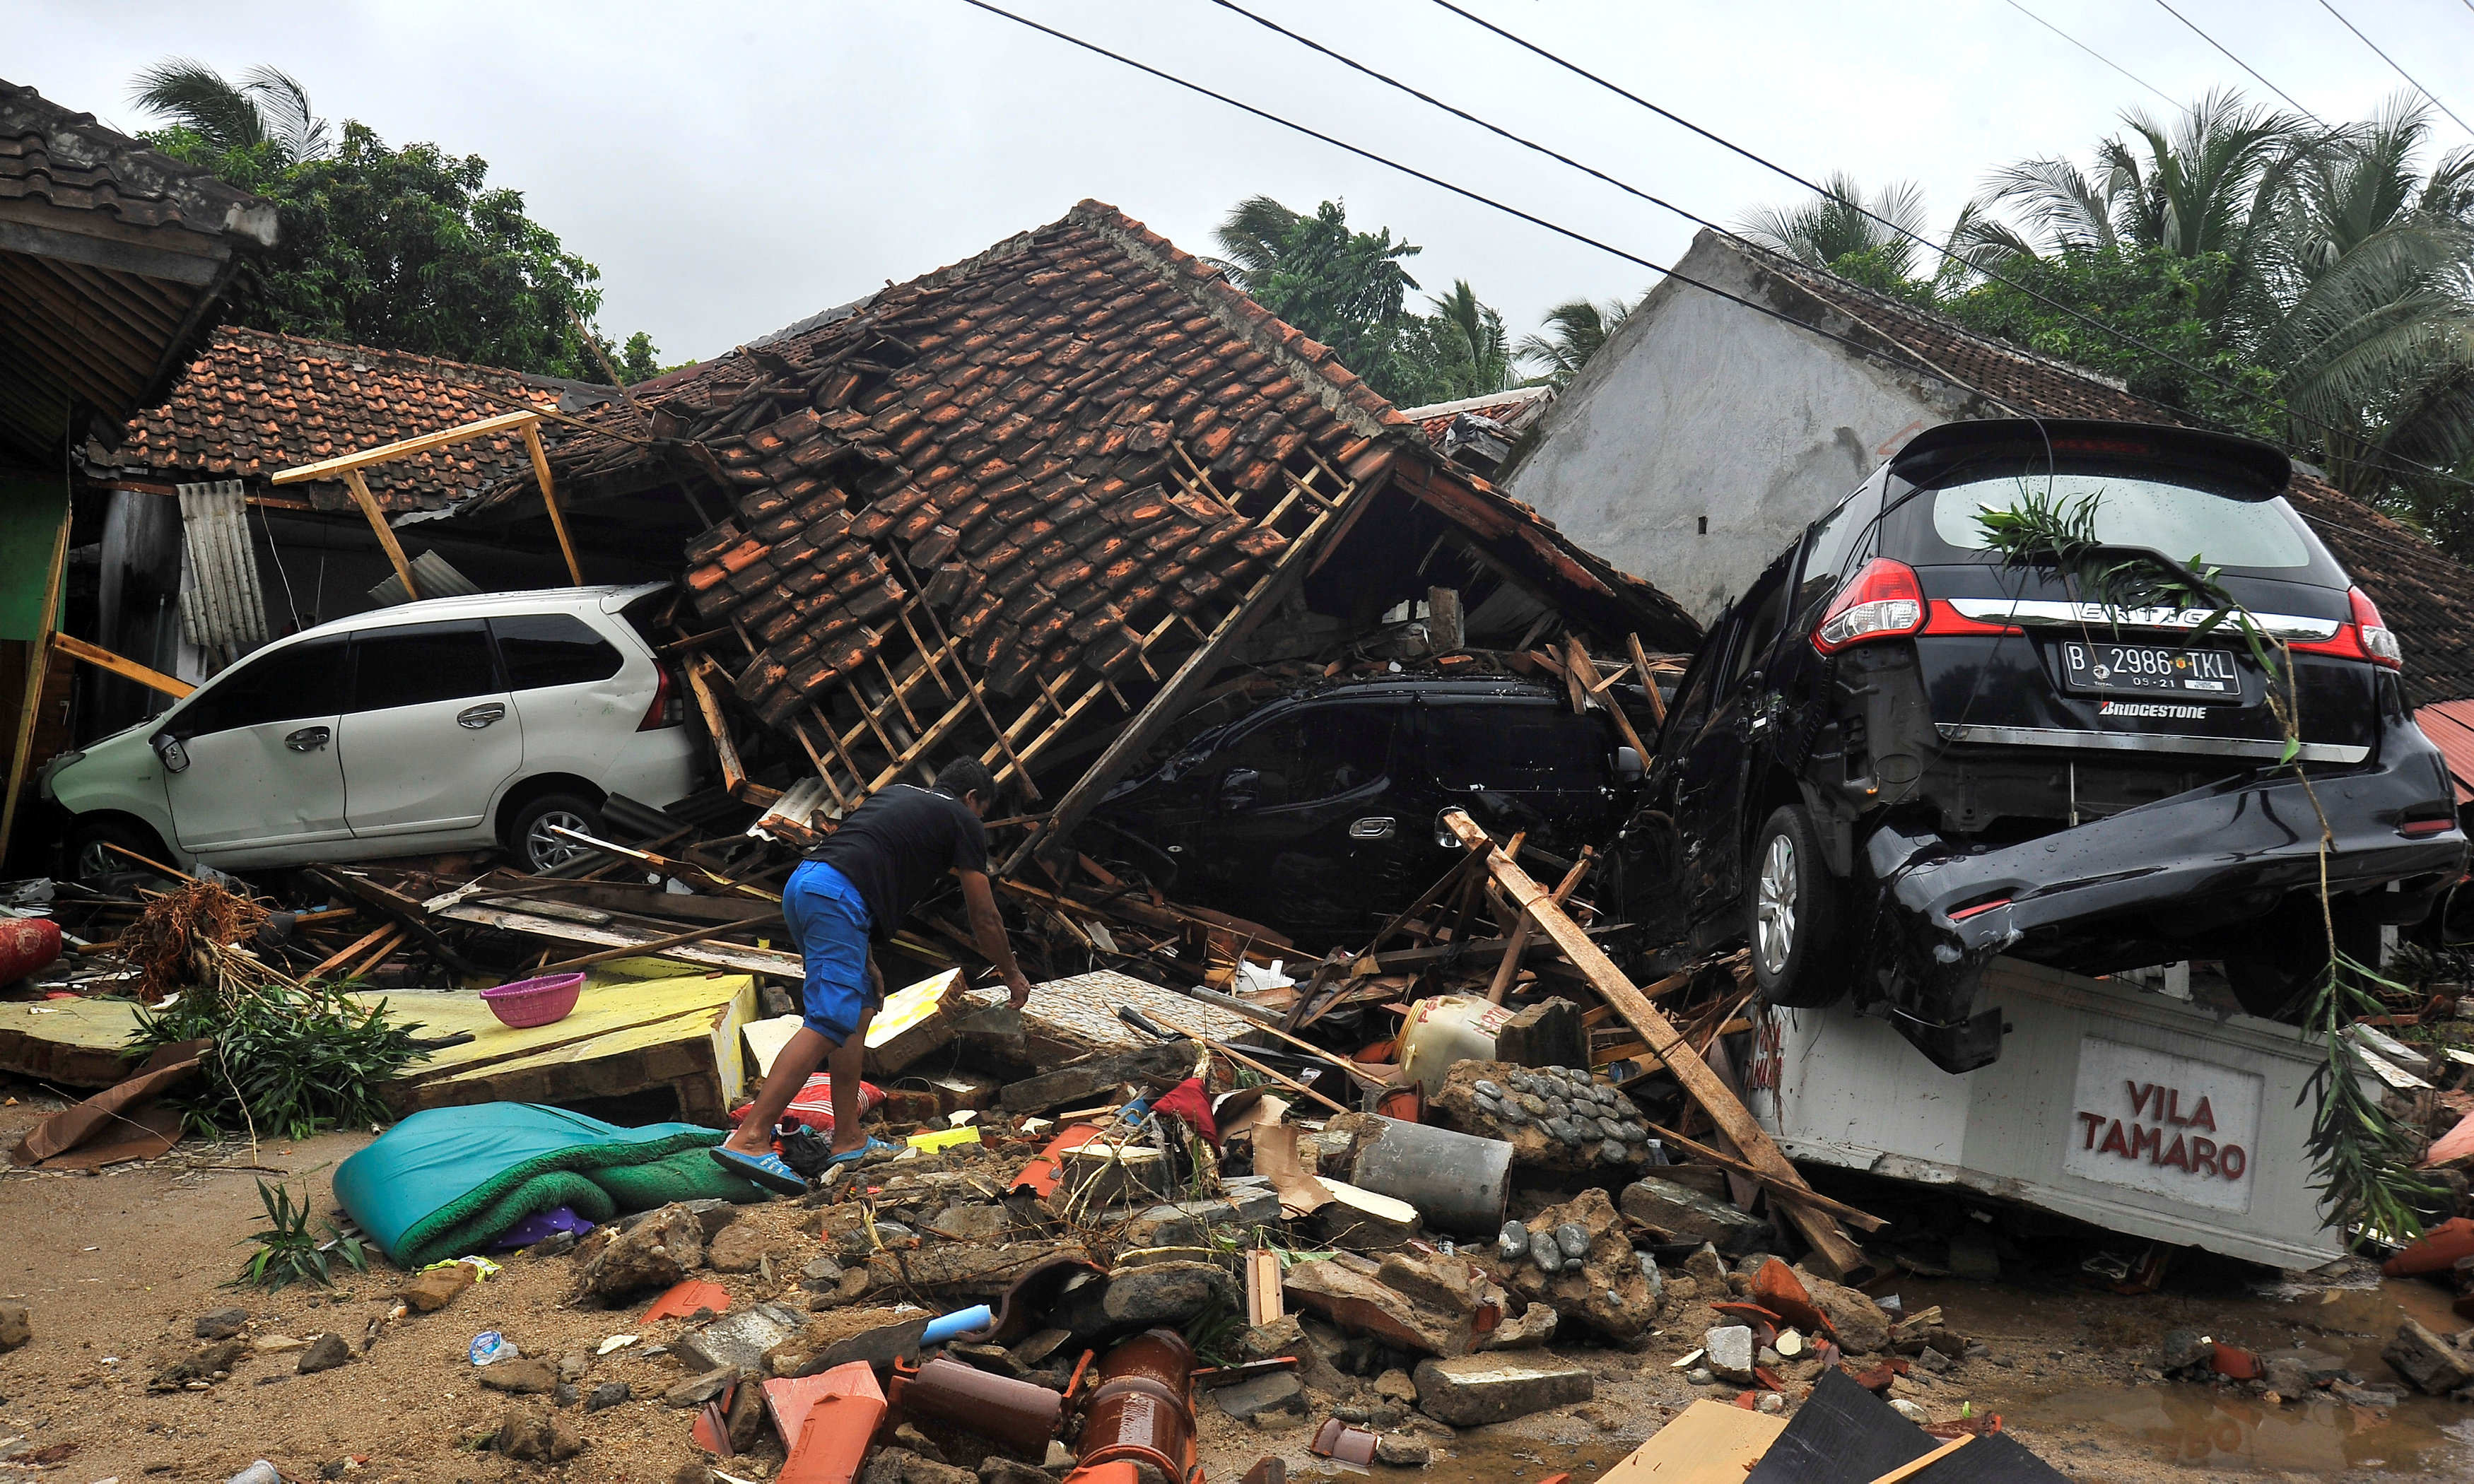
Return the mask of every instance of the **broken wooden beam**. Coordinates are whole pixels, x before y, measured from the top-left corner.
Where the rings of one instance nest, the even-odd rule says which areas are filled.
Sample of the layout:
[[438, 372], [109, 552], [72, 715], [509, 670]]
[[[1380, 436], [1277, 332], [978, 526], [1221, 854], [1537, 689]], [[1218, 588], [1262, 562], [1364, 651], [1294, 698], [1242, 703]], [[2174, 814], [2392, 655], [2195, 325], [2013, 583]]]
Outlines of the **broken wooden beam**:
[[56, 652], [121, 677], [176, 699], [185, 697], [196, 688], [193, 684], [154, 670], [101, 647], [63, 633], [56, 633], [51, 635], [51, 645]]
[[1798, 1197], [1811, 1192], [1786, 1157], [1698, 1053], [1583, 930], [1552, 901], [1550, 892], [1526, 874], [1463, 810], [1446, 810], [1443, 821], [1465, 845], [1482, 852], [1490, 874], [1585, 975], [1607, 1003], [1646, 1041], [1673, 1077], [1738, 1148], [1749, 1165], [1783, 1184], [1787, 1217], [1812, 1245], [1816, 1257], [1841, 1279], [1872, 1271], [1870, 1262], [1831, 1215]]

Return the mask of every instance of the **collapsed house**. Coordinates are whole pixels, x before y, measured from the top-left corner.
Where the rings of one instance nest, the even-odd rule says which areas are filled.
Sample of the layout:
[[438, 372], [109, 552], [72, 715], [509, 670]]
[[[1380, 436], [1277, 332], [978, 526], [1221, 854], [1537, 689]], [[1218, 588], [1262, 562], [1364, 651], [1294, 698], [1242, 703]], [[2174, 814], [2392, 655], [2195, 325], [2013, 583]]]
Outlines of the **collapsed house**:
[[[686, 550], [688, 601], [676, 617], [700, 702], [739, 706], [798, 744], [773, 784], [742, 773], [733, 791], [755, 802], [813, 778], [805, 803], [836, 815], [904, 776], [958, 752], [978, 755], [1040, 810], [1007, 863], [1017, 869], [1039, 838], [1058, 839], [1233, 661], [1319, 655], [1419, 621], [1427, 652], [1492, 647], [1516, 652], [1565, 632], [1616, 654], [1630, 634], [1660, 650], [1688, 649], [1699, 630], [1683, 610], [1447, 458], [1322, 347], [1263, 310], [1222, 275], [1106, 205], [1085, 202], [1058, 222], [704, 365], [631, 389], [629, 404], [583, 414], [592, 430], [560, 427], [549, 459], [563, 501], [579, 514], [663, 491], [709, 521]], [[521, 478], [459, 506], [454, 523], [521, 537], [541, 509]], [[1437, 622], [1431, 590], [1458, 618]]]

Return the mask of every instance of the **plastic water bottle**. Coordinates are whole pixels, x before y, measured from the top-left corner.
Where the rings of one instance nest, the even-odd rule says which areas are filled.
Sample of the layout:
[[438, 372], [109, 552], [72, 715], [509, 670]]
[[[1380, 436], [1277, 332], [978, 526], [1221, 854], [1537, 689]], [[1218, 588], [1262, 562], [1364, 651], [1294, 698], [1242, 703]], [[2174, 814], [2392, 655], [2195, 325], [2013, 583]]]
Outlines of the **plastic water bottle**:
[[476, 1367], [485, 1366], [502, 1358], [517, 1358], [520, 1353], [516, 1346], [506, 1340], [500, 1331], [483, 1331], [471, 1342], [469, 1352], [471, 1363]]
[[260, 1459], [229, 1479], [226, 1484], [283, 1484], [280, 1474], [271, 1462]]

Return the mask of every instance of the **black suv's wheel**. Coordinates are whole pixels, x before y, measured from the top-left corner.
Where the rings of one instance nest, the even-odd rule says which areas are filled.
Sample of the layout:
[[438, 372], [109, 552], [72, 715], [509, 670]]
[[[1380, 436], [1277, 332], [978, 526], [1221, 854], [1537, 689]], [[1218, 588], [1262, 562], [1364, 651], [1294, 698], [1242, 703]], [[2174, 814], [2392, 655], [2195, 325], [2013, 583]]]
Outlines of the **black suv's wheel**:
[[572, 792], [552, 792], [528, 802], [510, 818], [503, 841], [524, 870], [535, 874], [549, 871], [583, 853], [584, 849], [554, 832], [557, 827], [600, 837], [604, 829], [599, 802]]
[[151, 829], [117, 819], [78, 819], [69, 833], [65, 848], [68, 877], [79, 882], [96, 882], [115, 874], [135, 871], [144, 873], [150, 869], [112, 849], [130, 851], [169, 865], [170, 853]]
[[1785, 1007], [1817, 1008], [1833, 1003], [1846, 990], [1846, 966], [1841, 962], [1842, 889], [1830, 871], [1818, 834], [1804, 808], [1792, 803], [1776, 808], [1754, 838], [1747, 893], [1747, 933], [1757, 983], [1765, 1001]]
[[2360, 895], [2336, 897], [2324, 921], [2314, 894], [2295, 893], [2281, 911], [2256, 922], [2244, 924], [2245, 949], [2226, 954], [2222, 965], [2235, 997], [2247, 1013], [2266, 1018], [2292, 1021], [2324, 975], [2329, 962], [2328, 930], [2332, 921], [2338, 949], [2360, 965], [2378, 969], [2382, 926]]

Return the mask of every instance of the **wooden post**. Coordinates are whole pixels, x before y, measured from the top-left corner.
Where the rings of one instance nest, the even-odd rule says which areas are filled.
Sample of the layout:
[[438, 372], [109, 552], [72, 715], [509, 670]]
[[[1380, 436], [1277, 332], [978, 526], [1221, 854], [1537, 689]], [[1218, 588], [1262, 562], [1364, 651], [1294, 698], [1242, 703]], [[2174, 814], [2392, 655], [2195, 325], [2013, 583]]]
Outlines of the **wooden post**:
[[580, 586], [585, 585], [562, 513], [555, 497], [553, 481], [545, 447], [540, 437], [538, 420], [523, 424], [522, 435], [552, 527], [570, 575], [572, 585]]
[[703, 719], [713, 739], [726, 792], [736, 798], [747, 779], [716, 695], [703, 673], [704, 667], [715, 663], [708, 657], [698, 656], [685, 668], [686, 677]]
[[[1701, 1057], [1588, 935], [1551, 900], [1551, 895], [1497, 849], [1485, 849], [1487, 869], [1579, 969], [1621, 1018], [1634, 1027], [1690, 1096], [1734, 1142], [1747, 1163], [1795, 1191], [1808, 1188], [1793, 1165]], [[1832, 1218], [1786, 1194], [1781, 1194], [1786, 1215], [1812, 1245], [1815, 1257], [1841, 1279], [1870, 1271], [1870, 1263]], [[1444, 822], [1460, 839], [1474, 850], [1490, 846], [1485, 833], [1464, 811], [1445, 811]]]
[[[1567, 667], [1585, 689], [1594, 692], [1600, 683], [1600, 673], [1577, 637], [1567, 637]], [[1655, 755], [1638, 734], [1617, 699], [1606, 696], [1602, 701], [1627, 742], [1634, 750], [1645, 768]]]
[[64, 496], [62, 514], [48, 564], [43, 597], [28, 647], [26, 683], [6, 782], [7, 796], [0, 803], [0, 859], [4, 859], [13, 831], [14, 818], [25, 782], [48, 669], [48, 658], [60, 606], [73, 506]]
[[358, 467], [351, 467], [339, 472], [353, 500], [367, 518], [406, 590], [408, 600], [418, 600], [421, 596], [402, 548], [367, 486]]

